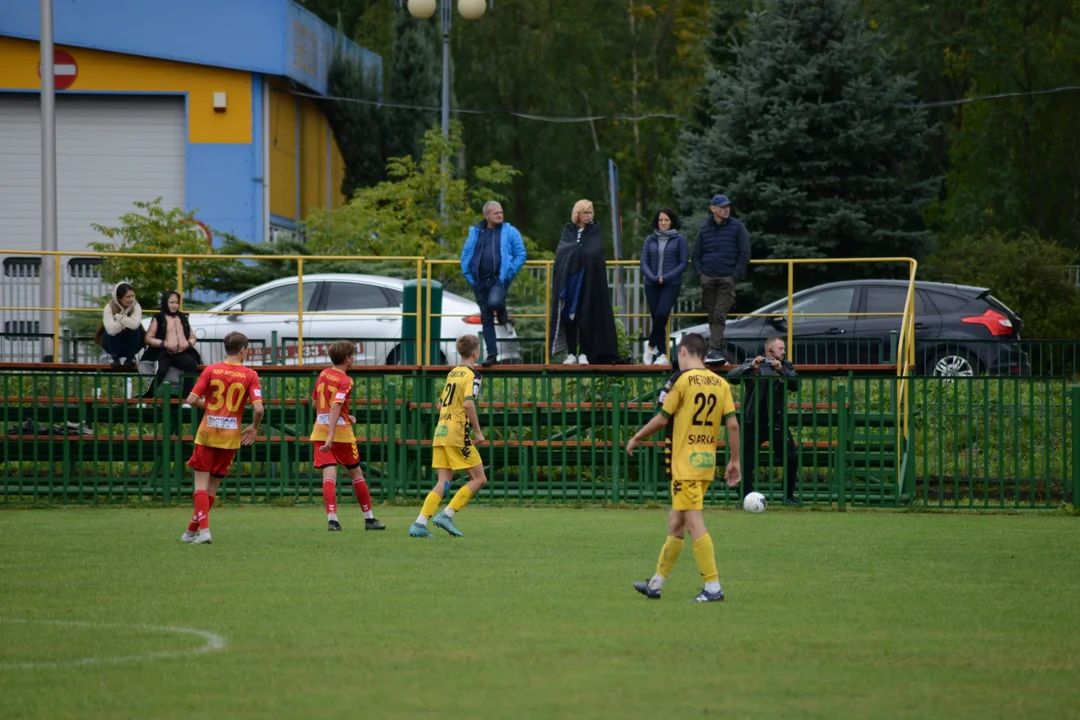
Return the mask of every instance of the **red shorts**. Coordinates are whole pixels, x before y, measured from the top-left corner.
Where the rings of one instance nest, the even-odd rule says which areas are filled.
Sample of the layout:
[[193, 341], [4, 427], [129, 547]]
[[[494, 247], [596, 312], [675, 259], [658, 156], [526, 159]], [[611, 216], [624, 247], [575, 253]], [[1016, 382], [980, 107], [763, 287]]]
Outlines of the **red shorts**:
[[223, 479], [227, 475], [235, 457], [237, 450], [212, 447], [197, 444], [191, 457], [187, 462], [188, 467], [200, 472], [208, 472], [214, 477]]
[[337, 465], [341, 465], [350, 470], [354, 469], [360, 465], [359, 453], [355, 442], [334, 442], [329, 452], [321, 451], [325, 441], [314, 441], [314, 468], [320, 469]]

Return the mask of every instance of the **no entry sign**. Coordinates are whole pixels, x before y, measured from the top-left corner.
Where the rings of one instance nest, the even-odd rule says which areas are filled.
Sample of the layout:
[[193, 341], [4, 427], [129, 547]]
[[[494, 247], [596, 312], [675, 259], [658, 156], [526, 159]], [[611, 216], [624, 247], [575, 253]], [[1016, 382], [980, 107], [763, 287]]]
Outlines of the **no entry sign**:
[[[64, 90], [72, 86], [77, 77], [78, 71], [77, 64], [72, 55], [65, 51], [60, 49], [54, 50], [54, 77], [56, 90]], [[39, 62], [38, 72], [41, 77], [41, 67]]]

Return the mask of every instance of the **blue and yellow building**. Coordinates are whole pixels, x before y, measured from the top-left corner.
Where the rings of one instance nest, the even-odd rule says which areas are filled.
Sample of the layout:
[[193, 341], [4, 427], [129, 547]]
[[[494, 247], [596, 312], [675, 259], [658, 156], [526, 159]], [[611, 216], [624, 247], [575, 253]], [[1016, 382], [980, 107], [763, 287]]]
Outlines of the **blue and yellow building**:
[[[297, 94], [325, 96], [332, 54], [344, 51], [365, 66], [381, 70], [381, 59], [346, 39], [301, 6], [285, 0], [64, 0], [55, 3], [54, 28], [57, 64], [57, 132], [58, 242], [61, 251], [79, 251], [100, 237], [90, 223], [114, 224], [119, 216], [133, 210], [132, 203], [162, 197], [164, 206], [195, 210], [200, 222], [254, 243], [267, 240], [279, 229], [291, 229], [317, 207], [340, 207], [344, 162], [319, 100]], [[39, 2], [6, 2], [0, 14], [0, 224], [4, 249], [40, 248], [41, 176]]]

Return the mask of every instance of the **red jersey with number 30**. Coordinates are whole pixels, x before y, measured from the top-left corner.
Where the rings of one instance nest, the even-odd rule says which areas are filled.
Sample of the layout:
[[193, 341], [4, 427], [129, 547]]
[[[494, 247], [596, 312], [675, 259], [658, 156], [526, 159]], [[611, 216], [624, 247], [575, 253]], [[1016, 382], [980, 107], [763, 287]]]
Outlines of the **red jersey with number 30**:
[[211, 365], [204, 369], [191, 393], [206, 400], [205, 412], [195, 437], [195, 444], [210, 447], [229, 449], [239, 448], [241, 444], [241, 423], [244, 411], [248, 402], [262, 401], [259, 377], [255, 371], [240, 364], [224, 362]]
[[328, 368], [320, 373], [312, 392], [312, 400], [316, 410], [316, 422], [310, 437], [312, 441], [324, 441], [328, 438], [330, 415], [333, 403], [341, 403], [340, 414], [334, 431], [333, 442], [356, 443], [353, 425], [354, 419], [349, 412], [353, 382], [347, 375], [333, 368]]

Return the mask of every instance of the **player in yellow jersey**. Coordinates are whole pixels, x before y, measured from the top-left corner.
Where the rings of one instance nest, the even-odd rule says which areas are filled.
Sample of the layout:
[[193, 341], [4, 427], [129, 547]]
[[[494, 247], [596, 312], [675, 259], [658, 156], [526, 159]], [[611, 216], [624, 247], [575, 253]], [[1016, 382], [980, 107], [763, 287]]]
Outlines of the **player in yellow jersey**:
[[674, 373], [661, 394], [662, 407], [659, 413], [634, 435], [627, 445], [627, 451], [631, 456], [643, 439], [670, 424], [665, 450], [668, 473], [671, 480], [672, 506], [668, 520], [668, 536], [660, 555], [656, 572], [650, 580], [634, 583], [634, 589], [651, 599], [660, 599], [663, 583], [673, 568], [683, 548], [685, 531], [689, 530], [693, 544], [693, 553], [705, 587], [693, 600], [700, 602], [721, 601], [725, 598], [719, 582], [714, 546], [703, 520], [703, 500], [709, 484], [716, 474], [716, 448], [722, 424], [726, 426], [729, 458], [725, 474], [729, 488], [740, 483], [739, 427], [730, 387], [724, 379], [705, 368], [706, 342], [700, 334], [690, 333], [683, 337], [678, 350], [679, 372]]
[[[480, 455], [473, 443], [484, 443], [484, 436], [480, 428], [475, 403], [480, 391], [481, 379], [473, 368], [479, 357], [480, 343], [476, 335], [466, 334], [457, 339], [455, 344], [462, 362], [448, 374], [444, 388], [436, 407], [439, 419], [434, 435], [432, 467], [437, 470], [437, 484], [427, 496], [420, 514], [408, 532], [411, 537], [433, 538], [427, 526], [428, 520], [434, 515], [434, 525], [454, 536], [462, 536], [461, 532], [454, 526], [453, 517], [483, 488], [487, 481]], [[435, 515], [445, 494], [451, 485], [456, 470], [465, 470], [469, 479], [466, 485], [459, 489], [445, 510]]]

